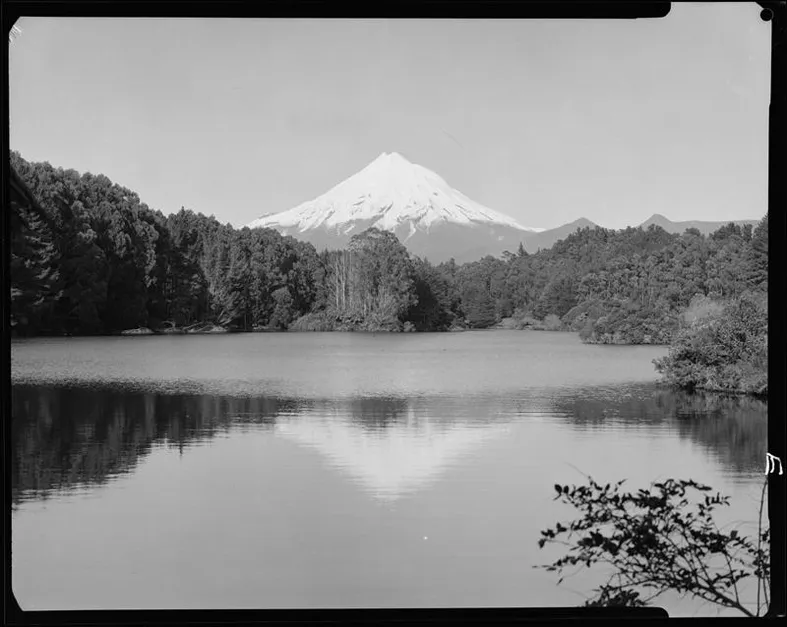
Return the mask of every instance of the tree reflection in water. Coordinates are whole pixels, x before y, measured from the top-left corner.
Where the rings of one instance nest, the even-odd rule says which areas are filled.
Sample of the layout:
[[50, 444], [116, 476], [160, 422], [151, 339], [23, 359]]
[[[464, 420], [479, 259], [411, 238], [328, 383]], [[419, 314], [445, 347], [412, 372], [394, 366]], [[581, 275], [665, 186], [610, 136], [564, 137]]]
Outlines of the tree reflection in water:
[[276, 414], [294, 410], [295, 402], [264, 398], [238, 398], [217, 396], [147, 393], [117, 389], [71, 388], [36, 386], [14, 386], [12, 393], [12, 498], [15, 503], [25, 497], [44, 497], [50, 491], [103, 483], [113, 476], [131, 472], [156, 442], [183, 449], [198, 441], [213, 437], [217, 432], [233, 425], [254, 425], [258, 428], [271, 428]]
[[604, 395], [597, 390], [587, 390], [587, 394], [555, 399], [556, 408], [575, 426], [580, 429], [605, 428], [613, 424], [630, 424], [634, 421], [643, 426], [654, 426], [669, 423], [682, 439], [688, 439], [714, 455], [726, 466], [737, 473], [756, 471], [763, 466], [767, 445], [767, 402], [754, 397], [729, 395], [707, 392], [690, 392], [668, 388], [654, 388], [650, 386], [631, 386], [627, 388], [617, 388]]
[[462, 422], [488, 422], [502, 419], [499, 414], [522, 415], [535, 408], [552, 416], [548, 419], [569, 421], [573, 429], [656, 426], [669, 423], [681, 438], [687, 438], [714, 454], [720, 461], [738, 473], [760, 469], [765, 456], [767, 433], [767, 403], [757, 399], [659, 389], [649, 385], [624, 388], [574, 390], [567, 394], [515, 400], [498, 399], [493, 406], [482, 404], [462, 411], [462, 401], [442, 399], [366, 398], [339, 400], [308, 400], [147, 392], [117, 388], [62, 387], [19, 385], [12, 387], [12, 497], [14, 504], [29, 498], [44, 498], [51, 492], [105, 483], [114, 476], [131, 472], [154, 446], [172, 446], [182, 450], [230, 429], [273, 429], [278, 416], [295, 417], [306, 414], [329, 416], [335, 411], [348, 416], [362, 431], [386, 431], [394, 425], [420, 434], [418, 424], [428, 412], [421, 404], [440, 404], [441, 411], [430, 419], [431, 428], [440, 430], [463, 413]]

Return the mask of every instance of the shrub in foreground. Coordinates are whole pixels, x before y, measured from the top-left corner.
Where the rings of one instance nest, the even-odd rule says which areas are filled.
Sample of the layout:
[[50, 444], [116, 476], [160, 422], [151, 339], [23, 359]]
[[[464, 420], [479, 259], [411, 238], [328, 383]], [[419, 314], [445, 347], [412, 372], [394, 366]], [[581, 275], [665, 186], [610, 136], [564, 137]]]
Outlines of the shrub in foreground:
[[[715, 508], [729, 504], [729, 498], [711, 492], [711, 488], [693, 481], [670, 479], [652, 484], [651, 489], [628, 493], [620, 491], [624, 481], [602, 486], [589, 477], [587, 485], [567, 487], [555, 484], [556, 498], [580, 511], [581, 517], [565, 525], [558, 522], [555, 527], [542, 531], [538, 544], [542, 548], [547, 544], [561, 544], [568, 547], [566, 554], [551, 564], [535, 566], [560, 573], [559, 585], [567, 568], [603, 567], [610, 576], [586, 602], [585, 606], [644, 606], [667, 591], [688, 595], [724, 607], [736, 609], [746, 616], [759, 616], [768, 608], [770, 587], [769, 528], [763, 528], [763, 507], [765, 502], [767, 478], [764, 483], [760, 501], [758, 536], [751, 540], [735, 529], [722, 531], [713, 518]], [[747, 580], [754, 580], [756, 589], [743, 589]]]

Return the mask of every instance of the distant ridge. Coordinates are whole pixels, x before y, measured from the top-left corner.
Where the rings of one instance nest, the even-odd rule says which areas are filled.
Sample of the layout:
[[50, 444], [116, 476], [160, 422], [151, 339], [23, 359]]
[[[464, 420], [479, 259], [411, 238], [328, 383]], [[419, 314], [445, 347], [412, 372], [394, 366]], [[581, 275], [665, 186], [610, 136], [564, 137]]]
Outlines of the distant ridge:
[[[584, 217], [561, 226], [536, 233], [525, 234], [523, 240], [523, 246], [528, 253], [533, 253], [541, 249], [551, 248], [555, 243], [567, 237], [581, 228], [593, 228], [600, 226]], [[708, 235], [731, 222], [740, 226], [748, 224], [756, 226], [760, 220], [710, 221], [684, 221], [674, 222], [660, 214], [655, 214], [638, 226], [646, 230], [651, 224], [661, 227], [669, 233], [682, 234], [689, 228], [696, 228], [704, 235]]]
[[593, 228], [599, 225], [583, 217], [571, 222], [552, 229], [548, 229], [537, 233], [525, 234], [523, 241], [523, 247], [529, 253], [534, 253], [541, 249], [546, 249], [550, 248], [558, 241], [564, 239], [579, 229], [587, 227]]
[[674, 222], [660, 214], [654, 214], [639, 226], [646, 228], [652, 224], [659, 226], [668, 232], [673, 233], [682, 233], [689, 228], [695, 228], [705, 235], [707, 235], [732, 222], [737, 225], [742, 226], [749, 224], [756, 226], [760, 220], [713, 221], [682, 221]]

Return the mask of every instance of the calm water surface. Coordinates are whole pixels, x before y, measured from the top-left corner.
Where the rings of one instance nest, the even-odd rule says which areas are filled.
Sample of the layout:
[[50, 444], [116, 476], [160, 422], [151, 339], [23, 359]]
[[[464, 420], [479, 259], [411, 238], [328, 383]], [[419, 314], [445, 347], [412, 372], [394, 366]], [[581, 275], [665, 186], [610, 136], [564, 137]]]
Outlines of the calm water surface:
[[[677, 393], [658, 388], [652, 360], [666, 353], [665, 347], [584, 346], [572, 333], [489, 331], [448, 334], [358, 334], [328, 333], [42, 339], [13, 342], [12, 585], [24, 609], [421, 607], [578, 605], [601, 580], [583, 573], [557, 586], [555, 574], [532, 568], [556, 559], [561, 553], [538, 547], [539, 531], [574, 513], [553, 500], [553, 483], [582, 483], [584, 472], [603, 482], [627, 478], [630, 489], [667, 477], [694, 478], [732, 497], [720, 521], [748, 532], [756, 522], [766, 446], [767, 405], [759, 401]], [[673, 615], [714, 615], [717, 608], [666, 596], [660, 603]]]

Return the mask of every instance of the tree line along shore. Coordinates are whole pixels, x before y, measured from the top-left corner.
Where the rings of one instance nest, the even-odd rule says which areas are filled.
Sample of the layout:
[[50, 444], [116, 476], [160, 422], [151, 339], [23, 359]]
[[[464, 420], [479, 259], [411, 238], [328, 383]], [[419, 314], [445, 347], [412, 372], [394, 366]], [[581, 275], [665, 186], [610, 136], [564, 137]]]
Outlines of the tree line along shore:
[[136, 193], [101, 176], [27, 161], [14, 151], [10, 164], [37, 202], [11, 204], [11, 328], [15, 336], [177, 333], [219, 333], [231, 331], [442, 331], [497, 328], [572, 331], [586, 343], [670, 345], [670, 354], [656, 364], [666, 381], [687, 388], [758, 394], [767, 394], [768, 214], [755, 227], [729, 224], [706, 236], [694, 228], [675, 235], [656, 226], [621, 229], [582, 228], [545, 250], [529, 254], [524, 248], [460, 265], [452, 261], [437, 263], [411, 255], [392, 233], [373, 228], [354, 236], [344, 250], [316, 250], [312, 245], [269, 229], [239, 229], [186, 209], [167, 216], [143, 203]]

